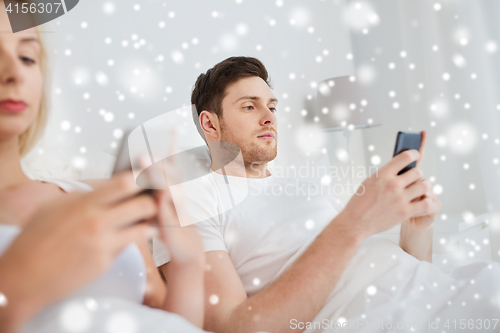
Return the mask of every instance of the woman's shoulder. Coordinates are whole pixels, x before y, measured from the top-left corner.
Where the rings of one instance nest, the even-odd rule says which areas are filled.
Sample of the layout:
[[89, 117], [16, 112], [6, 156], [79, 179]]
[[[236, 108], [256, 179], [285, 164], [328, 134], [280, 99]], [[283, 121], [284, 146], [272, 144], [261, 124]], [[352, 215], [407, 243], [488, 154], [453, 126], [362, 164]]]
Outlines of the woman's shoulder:
[[68, 179], [46, 178], [39, 178], [38, 180], [42, 182], [55, 184], [60, 187], [60, 188], [66, 192], [70, 193], [71, 192], [88, 192], [93, 191], [93, 187], [88, 184], [81, 181], [72, 180]]

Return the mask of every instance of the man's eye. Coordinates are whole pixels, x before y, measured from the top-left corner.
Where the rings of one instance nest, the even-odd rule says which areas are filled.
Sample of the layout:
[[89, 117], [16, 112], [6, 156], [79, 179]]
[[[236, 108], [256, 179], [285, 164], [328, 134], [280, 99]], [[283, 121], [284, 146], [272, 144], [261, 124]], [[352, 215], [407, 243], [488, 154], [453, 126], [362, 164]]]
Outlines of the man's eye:
[[35, 64], [35, 60], [32, 59], [27, 57], [20, 57], [20, 58], [24, 63], [29, 64]]
[[275, 108], [270, 108], [271, 111], [271, 109], [274, 110], [273, 113], [277, 111], [277, 109]]
[[247, 110], [250, 110], [245, 108], [253, 107], [252, 108], [254, 107], [252, 106], [244, 106], [243, 108]]

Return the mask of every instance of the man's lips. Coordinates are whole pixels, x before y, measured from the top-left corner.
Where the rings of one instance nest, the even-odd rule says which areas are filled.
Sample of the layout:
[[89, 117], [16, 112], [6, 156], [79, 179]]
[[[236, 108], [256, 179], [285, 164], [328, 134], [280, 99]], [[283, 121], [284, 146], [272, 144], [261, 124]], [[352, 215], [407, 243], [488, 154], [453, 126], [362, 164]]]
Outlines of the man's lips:
[[12, 113], [19, 113], [25, 110], [27, 106], [27, 105], [24, 101], [20, 100], [6, 99], [8, 100], [4, 100], [0, 101], [0, 110], [5, 111]]
[[258, 138], [266, 140], [274, 140], [275, 136], [275, 134], [271, 132], [267, 132], [259, 136], [258, 137]]

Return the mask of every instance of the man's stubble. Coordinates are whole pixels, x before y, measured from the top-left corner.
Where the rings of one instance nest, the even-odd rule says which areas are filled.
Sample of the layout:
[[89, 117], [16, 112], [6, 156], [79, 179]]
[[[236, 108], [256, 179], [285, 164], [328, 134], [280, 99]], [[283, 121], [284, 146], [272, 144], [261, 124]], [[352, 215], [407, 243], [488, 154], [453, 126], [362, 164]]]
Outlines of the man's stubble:
[[[260, 163], [272, 161], [277, 155], [277, 135], [276, 131], [269, 129], [269, 131], [274, 132], [276, 136], [273, 142], [266, 143], [267, 148], [260, 147], [256, 142], [251, 139], [242, 138], [228, 129], [223, 120], [221, 118], [220, 122], [221, 130], [221, 142], [231, 142], [239, 146], [241, 150], [243, 159], [245, 164]], [[255, 138], [258, 135], [263, 133], [264, 131], [255, 134]]]

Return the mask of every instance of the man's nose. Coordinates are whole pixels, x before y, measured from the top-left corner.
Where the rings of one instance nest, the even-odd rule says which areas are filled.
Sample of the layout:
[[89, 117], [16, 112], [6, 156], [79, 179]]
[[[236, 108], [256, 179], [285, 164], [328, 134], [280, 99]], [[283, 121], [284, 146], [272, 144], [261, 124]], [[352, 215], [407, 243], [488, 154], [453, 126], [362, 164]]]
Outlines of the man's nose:
[[261, 121], [261, 125], [275, 125], [276, 123], [276, 115], [272, 111], [267, 108], [266, 109], [265, 114], [262, 119]]

